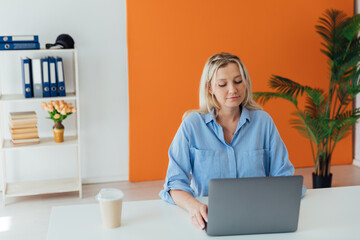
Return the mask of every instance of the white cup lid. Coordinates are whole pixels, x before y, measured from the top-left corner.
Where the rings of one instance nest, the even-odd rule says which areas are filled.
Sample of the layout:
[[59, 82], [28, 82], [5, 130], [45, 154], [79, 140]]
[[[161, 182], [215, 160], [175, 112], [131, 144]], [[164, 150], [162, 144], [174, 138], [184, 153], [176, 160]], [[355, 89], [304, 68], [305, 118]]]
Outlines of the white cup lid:
[[99, 201], [113, 201], [122, 199], [124, 196], [123, 192], [121, 190], [113, 188], [102, 188], [98, 194], [97, 193], [96, 199]]

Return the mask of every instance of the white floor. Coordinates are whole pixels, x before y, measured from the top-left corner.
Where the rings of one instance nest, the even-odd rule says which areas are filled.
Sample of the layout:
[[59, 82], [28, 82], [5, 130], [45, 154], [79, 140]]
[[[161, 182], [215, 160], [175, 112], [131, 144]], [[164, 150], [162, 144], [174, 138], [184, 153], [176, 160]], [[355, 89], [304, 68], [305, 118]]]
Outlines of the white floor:
[[[133, 183], [125, 182], [118, 182], [102, 184], [89, 184], [83, 186], [83, 198], [80, 200], [77, 193], [69, 193], [42, 195], [28, 197], [10, 198], [6, 200], [6, 207], [0, 207], [0, 240], [37, 240], [46, 239], [48, 225], [51, 209], [54, 206], [83, 204], [92, 203], [96, 203], [95, 197], [101, 188], [112, 187], [121, 189], [125, 194], [124, 201], [131, 201], [159, 199], [158, 194], [162, 188], [163, 180], [155, 181]], [[357, 185], [360, 185], [360, 168], [352, 165], [340, 165], [332, 168], [333, 176], [333, 187]], [[304, 175], [304, 184], [307, 188], [311, 188], [311, 176], [312, 168], [301, 168], [296, 170], [296, 174]]]

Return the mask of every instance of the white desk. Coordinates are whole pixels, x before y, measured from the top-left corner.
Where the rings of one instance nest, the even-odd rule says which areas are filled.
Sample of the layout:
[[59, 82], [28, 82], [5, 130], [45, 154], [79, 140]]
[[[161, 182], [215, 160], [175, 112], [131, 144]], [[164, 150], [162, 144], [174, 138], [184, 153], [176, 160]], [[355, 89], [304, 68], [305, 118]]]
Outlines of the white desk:
[[300, 214], [298, 230], [293, 233], [249, 235], [222, 237], [208, 237], [205, 232], [197, 229], [191, 224], [187, 213], [179, 207], [168, 204], [160, 200], [127, 202], [123, 203], [122, 227], [114, 229], [104, 229], [102, 226], [99, 205], [93, 204], [55, 207], [52, 209], [47, 238], [49, 240], [80, 240], [84, 239], [89, 240], [98, 240], [102, 239], [111, 240], [120, 240], [124, 239], [139, 240], [145, 239], [168, 240], [179, 239], [183, 240], [194, 239], [198, 240], [205, 239], [224, 239], [228, 240], [235, 239], [285, 239], [289, 240], [296, 239], [336, 240], [340, 239], [353, 240], [360, 240], [360, 186], [348, 187], [309, 190], [301, 202]]

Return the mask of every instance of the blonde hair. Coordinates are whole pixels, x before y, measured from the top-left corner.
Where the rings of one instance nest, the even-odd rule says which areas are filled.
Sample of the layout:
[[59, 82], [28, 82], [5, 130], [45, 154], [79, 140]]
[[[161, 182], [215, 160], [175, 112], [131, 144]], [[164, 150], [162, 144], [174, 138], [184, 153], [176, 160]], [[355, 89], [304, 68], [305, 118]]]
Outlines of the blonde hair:
[[260, 110], [263, 108], [253, 100], [251, 81], [250, 77], [247, 70], [245, 66], [237, 56], [227, 53], [218, 53], [220, 54], [215, 54], [209, 58], [204, 67], [203, 72], [201, 77], [199, 93], [199, 105], [200, 109], [190, 110], [184, 113], [183, 118], [184, 120], [190, 113], [197, 112], [203, 114], [212, 113], [212, 110], [214, 110], [214, 117], [217, 117], [220, 108], [214, 95], [209, 92], [209, 87], [213, 83], [215, 75], [219, 68], [227, 66], [230, 63], [235, 63], [238, 65], [241, 75], [246, 87], [246, 93], [244, 101], [240, 104], [250, 110]]

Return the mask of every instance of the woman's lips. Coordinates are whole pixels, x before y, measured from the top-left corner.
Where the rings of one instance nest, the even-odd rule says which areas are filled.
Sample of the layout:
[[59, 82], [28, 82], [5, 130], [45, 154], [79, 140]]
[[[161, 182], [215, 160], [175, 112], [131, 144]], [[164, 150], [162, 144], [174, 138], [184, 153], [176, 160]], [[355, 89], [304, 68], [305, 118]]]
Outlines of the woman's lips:
[[236, 97], [230, 97], [227, 99], [231, 100], [235, 100], [239, 99], [239, 96], [234, 96]]

